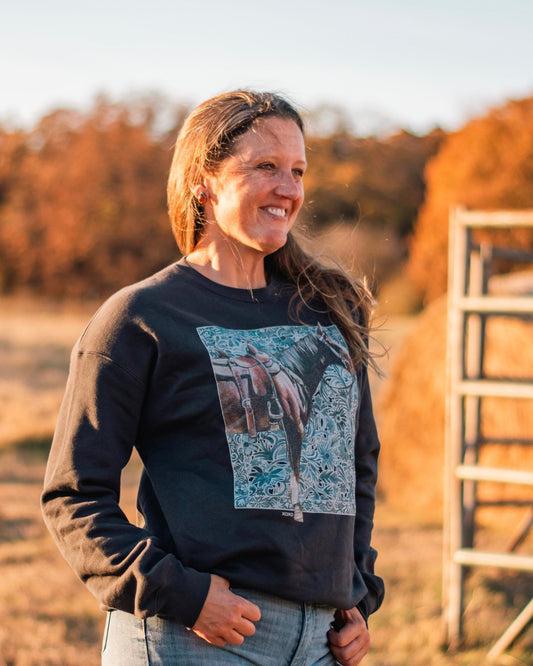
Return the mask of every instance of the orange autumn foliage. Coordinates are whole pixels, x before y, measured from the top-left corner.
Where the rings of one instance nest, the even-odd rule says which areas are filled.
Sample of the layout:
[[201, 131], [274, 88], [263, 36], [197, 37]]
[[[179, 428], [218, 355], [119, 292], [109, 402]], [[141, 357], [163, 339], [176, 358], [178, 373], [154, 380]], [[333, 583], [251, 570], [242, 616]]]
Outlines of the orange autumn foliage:
[[101, 102], [86, 116], [70, 111], [57, 111], [44, 118], [19, 146], [20, 157], [15, 165], [12, 161], [11, 181], [6, 184], [6, 194], [0, 210], [0, 251], [3, 261], [1, 280], [4, 291], [21, 286], [52, 295], [99, 296], [113, 289], [125, 279], [135, 280], [173, 260], [177, 253], [167, 219], [164, 185], [170, 161], [170, 150], [151, 140], [145, 125], [133, 122], [126, 109]]
[[410, 232], [419, 207], [424, 198], [425, 184], [423, 175], [425, 164], [436, 152], [445, 135], [441, 130], [435, 130], [426, 136], [421, 137], [402, 131], [387, 137], [356, 137], [344, 131], [325, 137], [309, 137], [307, 141], [309, 169], [306, 178], [307, 209], [310, 219], [315, 226], [324, 226], [332, 222], [347, 221], [352, 223], [358, 221], [392, 229], [400, 236], [404, 236]]
[[[428, 164], [426, 171], [427, 192], [417, 220], [411, 245], [408, 272], [414, 282], [424, 294], [427, 301], [431, 301], [446, 291], [448, 252], [448, 224], [450, 207], [458, 205], [480, 209], [516, 209], [533, 208], [533, 98], [513, 101], [491, 111], [484, 117], [471, 121], [462, 129], [448, 136], [437, 155]], [[529, 248], [533, 247], [533, 232], [522, 230], [505, 230], [498, 234], [491, 233], [490, 240], [496, 245]], [[510, 266], [506, 265], [502, 269], [509, 270]]]
[[[187, 111], [183, 106], [171, 109], [158, 99], [149, 98], [134, 102], [112, 103], [102, 98], [86, 113], [60, 109], [43, 118], [31, 132], [0, 130], [0, 292], [28, 291], [47, 296], [101, 298], [123, 285], [136, 281], [179, 257], [167, 216], [166, 181], [176, 132]], [[423, 169], [428, 158], [436, 152], [444, 134], [438, 130], [423, 138], [401, 131], [389, 137], [356, 137], [345, 128], [336, 127], [331, 134], [306, 136], [310, 166], [306, 178], [306, 206], [301, 217], [313, 233], [340, 221], [346, 225], [348, 252], [350, 231], [360, 222], [395, 239], [403, 257], [405, 237], [409, 232], [424, 194]]]

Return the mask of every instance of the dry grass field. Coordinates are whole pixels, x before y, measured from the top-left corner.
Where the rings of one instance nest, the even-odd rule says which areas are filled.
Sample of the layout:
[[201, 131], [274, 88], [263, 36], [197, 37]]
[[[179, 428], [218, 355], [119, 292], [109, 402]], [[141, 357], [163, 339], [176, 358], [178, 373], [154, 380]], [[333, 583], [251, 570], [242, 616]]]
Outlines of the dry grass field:
[[[70, 347], [83, 328], [94, 306], [62, 306], [28, 300], [2, 299], [0, 307], [0, 666], [89, 666], [99, 664], [100, 638], [104, 618], [93, 598], [77, 580], [62, 559], [42, 524], [38, 502], [48, 445], [67, 372]], [[531, 580], [522, 575], [506, 575], [493, 571], [474, 570], [468, 580], [465, 649], [452, 655], [442, 650], [441, 589], [441, 565], [442, 535], [439, 521], [408, 518], [381, 500], [377, 507], [375, 543], [379, 551], [378, 570], [387, 582], [387, 598], [380, 612], [371, 618], [373, 650], [364, 663], [368, 666], [484, 666], [489, 648], [532, 594]], [[501, 666], [533, 664], [533, 630], [530, 626], [498, 662]], [[393, 356], [400, 339], [410, 326], [410, 321], [391, 319], [380, 334]], [[137, 469], [134, 462], [124, 473], [123, 504], [128, 514], [133, 512]], [[384, 380], [374, 382], [375, 394], [381, 392]]]

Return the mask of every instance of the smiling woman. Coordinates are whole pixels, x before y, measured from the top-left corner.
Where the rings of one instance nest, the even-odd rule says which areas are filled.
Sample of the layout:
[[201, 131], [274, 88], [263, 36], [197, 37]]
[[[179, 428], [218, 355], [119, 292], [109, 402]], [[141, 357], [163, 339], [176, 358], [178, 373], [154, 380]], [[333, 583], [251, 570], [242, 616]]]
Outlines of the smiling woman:
[[[237, 276], [216, 276], [224, 281], [235, 280], [229, 286], [250, 287], [242, 278], [265, 284], [262, 259], [283, 245], [303, 202], [303, 175], [306, 165], [303, 123], [295, 109], [279, 96], [264, 94], [260, 98], [246, 91], [236, 91], [207, 100], [188, 117], [178, 137], [168, 183], [169, 210], [175, 236], [179, 246], [190, 262], [200, 266], [213, 263], [208, 257], [230, 252], [231, 260], [227, 268], [235, 264], [236, 251], [242, 251], [241, 258], [247, 265], [239, 265]], [[270, 225], [274, 236], [281, 230], [281, 236], [269, 251], [267, 247], [261, 252], [260, 237]], [[214, 262], [219, 270], [222, 262], [215, 258]], [[210, 230], [207, 224], [215, 222], [217, 227]], [[260, 216], [266, 217], [262, 225], [257, 221]], [[224, 245], [224, 240], [233, 239], [232, 243]]]
[[[340, 270], [326, 269], [302, 251], [290, 232], [303, 202], [306, 163], [303, 124], [297, 111], [277, 94], [237, 91], [218, 96], [199, 106], [186, 121], [178, 138], [168, 184], [170, 218], [184, 259], [114, 295], [97, 312], [76, 345], [47, 470], [42, 500], [45, 519], [66, 558], [108, 611], [102, 663], [117, 666], [256, 663], [262, 666], [332, 664], [357, 665], [370, 648], [366, 618], [382, 603], [383, 583], [374, 573], [375, 552], [371, 546], [378, 446], [366, 371], [372, 362], [366, 344], [371, 295]], [[118, 506], [121, 473], [135, 446], [144, 465], [137, 498], [143, 526], [130, 525]]]
[[204, 214], [207, 225], [193, 252], [188, 255], [188, 263], [196, 266], [203, 274], [229, 286], [254, 288], [266, 286], [263, 258], [284, 246], [303, 202], [303, 176], [306, 166], [304, 139], [301, 130], [295, 122], [281, 118], [269, 117], [258, 121], [254, 132], [247, 132], [237, 139], [232, 153], [215, 172], [203, 172], [201, 182], [192, 188], [197, 198], [203, 193], [206, 198]]

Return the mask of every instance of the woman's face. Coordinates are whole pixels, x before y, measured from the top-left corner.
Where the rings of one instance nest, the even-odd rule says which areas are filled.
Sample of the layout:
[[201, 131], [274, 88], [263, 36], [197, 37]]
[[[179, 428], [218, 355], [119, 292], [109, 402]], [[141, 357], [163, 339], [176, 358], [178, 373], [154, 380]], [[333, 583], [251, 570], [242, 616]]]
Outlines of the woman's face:
[[243, 259], [246, 254], [268, 255], [284, 245], [304, 200], [303, 177], [306, 167], [305, 147], [302, 132], [293, 120], [275, 117], [258, 120], [255, 126], [237, 139], [232, 154], [222, 162], [216, 173], [204, 175], [204, 185], [209, 197], [204, 209], [207, 223], [204, 227], [203, 241], [232, 241]]

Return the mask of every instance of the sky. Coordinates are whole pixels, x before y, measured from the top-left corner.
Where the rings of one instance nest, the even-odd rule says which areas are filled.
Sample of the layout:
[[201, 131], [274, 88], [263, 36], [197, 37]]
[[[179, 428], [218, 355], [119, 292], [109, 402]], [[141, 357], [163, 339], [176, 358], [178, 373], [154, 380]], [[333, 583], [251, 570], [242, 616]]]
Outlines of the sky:
[[219, 92], [241, 87], [280, 91], [305, 111], [324, 104], [342, 107], [354, 130], [362, 133], [400, 127], [421, 134], [437, 126], [452, 130], [507, 100], [533, 96], [533, 0], [178, 0], [141, 2], [137, 0], [5, 0], [0, 13], [0, 122], [29, 127], [55, 108], [89, 109], [99, 93], [118, 100], [130, 95], [157, 92], [178, 103], [194, 105]]

